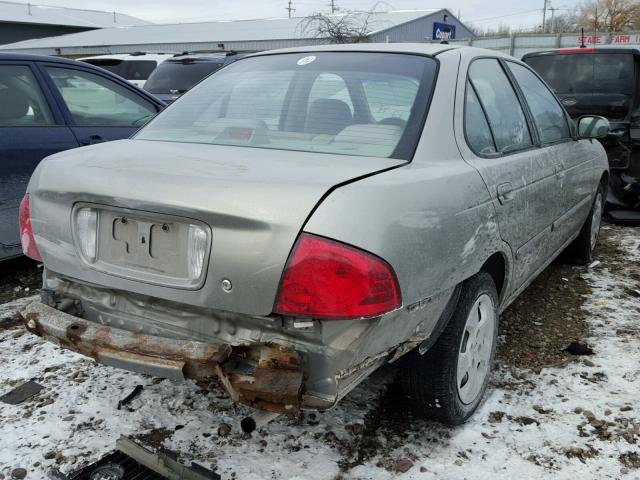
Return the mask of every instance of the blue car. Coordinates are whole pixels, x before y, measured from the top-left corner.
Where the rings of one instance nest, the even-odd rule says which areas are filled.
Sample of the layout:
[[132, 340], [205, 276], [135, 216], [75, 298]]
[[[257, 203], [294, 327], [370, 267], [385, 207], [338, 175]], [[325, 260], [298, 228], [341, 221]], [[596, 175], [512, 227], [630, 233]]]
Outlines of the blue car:
[[127, 138], [161, 110], [166, 105], [148, 93], [133, 86], [125, 80], [103, 69], [84, 63], [52, 57], [17, 54], [0, 54], [0, 260], [22, 255], [18, 230], [18, 209], [29, 179], [36, 166], [44, 157], [63, 150], [113, 140]]

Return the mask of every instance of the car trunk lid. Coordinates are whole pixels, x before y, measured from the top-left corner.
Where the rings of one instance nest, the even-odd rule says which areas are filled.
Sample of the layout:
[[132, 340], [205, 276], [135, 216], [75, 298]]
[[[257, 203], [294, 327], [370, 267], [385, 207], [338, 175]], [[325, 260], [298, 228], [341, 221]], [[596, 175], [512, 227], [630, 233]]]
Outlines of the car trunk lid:
[[[293, 245], [308, 216], [329, 190], [338, 185], [407, 163], [401, 160], [264, 149], [136, 140], [125, 140], [78, 149], [54, 156], [41, 163], [29, 186], [34, 233], [46, 267], [63, 276], [111, 288], [192, 305], [253, 315], [265, 315], [271, 312], [281, 274]], [[206, 226], [211, 234], [210, 252], [201, 283], [162, 281], [162, 275], [177, 278], [184, 272], [183, 256], [175, 251], [184, 248], [185, 230], [192, 224]], [[92, 264], [80, 255], [71, 225], [72, 211], [83, 205], [93, 206], [101, 211], [98, 257], [108, 262]], [[138, 256], [128, 258], [114, 242], [134, 242], [140, 233], [154, 230], [158, 233], [157, 240], [146, 238], [154, 245], [164, 242], [155, 253], [156, 262], [146, 263]], [[176, 236], [165, 235], [165, 224]], [[133, 223], [122, 225], [122, 217]]]

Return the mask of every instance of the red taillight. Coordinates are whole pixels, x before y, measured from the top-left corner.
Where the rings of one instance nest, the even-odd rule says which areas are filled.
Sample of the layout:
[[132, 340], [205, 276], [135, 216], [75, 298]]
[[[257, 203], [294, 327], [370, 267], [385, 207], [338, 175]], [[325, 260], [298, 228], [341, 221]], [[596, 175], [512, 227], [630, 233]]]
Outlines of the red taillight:
[[394, 271], [387, 262], [371, 254], [335, 241], [304, 233], [295, 246], [282, 277], [275, 306], [276, 313], [298, 317], [337, 320], [343, 320], [378, 316], [400, 307], [401, 303], [400, 289]]
[[19, 208], [19, 228], [20, 236], [23, 252], [25, 255], [37, 261], [42, 261], [41, 256], [36, 244], [33, 233], [30, 216], [30, 208], [29, 195], [26, 193], [21, 202]]

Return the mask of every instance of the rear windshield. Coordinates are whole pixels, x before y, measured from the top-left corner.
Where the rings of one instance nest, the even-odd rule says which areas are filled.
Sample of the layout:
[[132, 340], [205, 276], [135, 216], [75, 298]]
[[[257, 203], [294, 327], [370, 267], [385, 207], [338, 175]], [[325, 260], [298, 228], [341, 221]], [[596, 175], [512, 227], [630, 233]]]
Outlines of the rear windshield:
[[603, 93], [632, 94], [635, 81], [633, 55], [629, 53], [576, 53], [572, 54], [544, 55], [528, 57], [524, 61], [538, 72], [541, 76], [557, 94], [580, 94]]
[[350, 52], [317, 52], [260, 56], [243, 59], [223, 69], [195, 88], [158, 116], [137, 135], [137, 139], [244, 146], [303, 151], [411, 159], [421, 131], [435, 78], [436, 62], [432, 58], [412, 55]]
[[183, 93], [187, 91], [204, 78], [223, 66], [223, 62], [187, 62], [167, 61], [162, 63], [145, 84], [144, 89], [153, 94], [174, 94]]
[[157, 62], [152, 60], [129, 60], [107, 59], [90, 59], [83, 61], [107, 70], [127, 80], [146, 80], [157, 66]]

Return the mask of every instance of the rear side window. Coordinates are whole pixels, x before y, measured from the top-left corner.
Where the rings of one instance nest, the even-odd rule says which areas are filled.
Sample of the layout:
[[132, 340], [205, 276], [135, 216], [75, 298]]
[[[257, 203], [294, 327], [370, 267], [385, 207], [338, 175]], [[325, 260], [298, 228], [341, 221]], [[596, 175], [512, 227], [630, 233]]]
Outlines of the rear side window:
[[550, 143], [569, 138], [571, 137], [570, 131], [564, 110], [554, 96], [544, 84], [530, 71], [526, 67], [512, 62], [507, 63], [521, 89], [533, 117], [542, 143]]
[[35, 126], [54, 125], [54, 120], [48, 105], [38, 83], [31, 70], [28, 66], [8, 65], [0, 65], [0, 126]]
[[137, 139], [241, 146], [364, 156], [411, 159], [421, 133], [429, 99], [434, 83], [437, 64], [434, 59], [415, 55], [351, 52], [310, 52], [249, 57], [226, 67], [197, 86], [138, 133]]
[[487, 119], [478, 99], [476, 92], [471, 83], [467, 80], [466, 91], [465, 108], [464, 112], [465, 132], [468, 144], [475, 153], [482, 155], [491, 154], [496, 152], [496, 148]]
[[47, 67], [47, 70], [60, 93], [77, 126], [100, 126], [139, 127], [157, 113], [155, 106], [128, 89], [109, 79], [89, 72], [74, 69], [53, 67]]
[[181, 94], [186, 92], [203, 79], [223, 66], [223, 59], [219, 62], [204, 61], [202, 62], [186, 59], [179, 61], [169, 60], [160, 64], [149, 77], [143, 88], [152, 94]]
[[151, 60], [130, 60], [108, 59], [91, 59], [84, 62], [86, 62], [112, 72], [127, 80], [146, 80], [156, 67], [158, 62]]
[[486, 113], [487, 119], [495, 140], [497, 151], [501, 153], [505, 153], [526, 148], [533, 145], [526, 118], [515, 92], [506, 74], [497, 59], [480, 59], [473, 62], [469, 70], [468, 78], [476, 93], [479, 101]]

